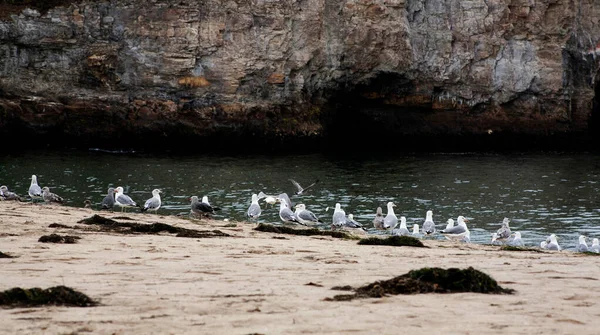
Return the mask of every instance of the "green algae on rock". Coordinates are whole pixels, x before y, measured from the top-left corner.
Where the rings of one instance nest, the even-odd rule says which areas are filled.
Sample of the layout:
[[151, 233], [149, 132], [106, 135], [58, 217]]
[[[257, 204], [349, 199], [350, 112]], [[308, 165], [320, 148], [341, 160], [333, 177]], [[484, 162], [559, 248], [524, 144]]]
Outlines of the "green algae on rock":
[[377, 245], [400, 246], [421, 247], [428, 248], [420, 240], [411, 236], [392, 236], [385, 238], [373, 237], [365, 238], [361, 239], [358, 243], [360, 245]]
[[13, 307], [29, 307], [53, 305], [58, 306], [89, 307], [98, 305], [98, 303], [86, 295], [69, 287], [63, 286], [56, 286], [45, 289], [37, 288], [24, 289], [17, 287], [1, 292], [0, 293], [0, 306]]
[[389, 295], [426, 293], [452, 293], [469, 292], [489, 294], [512, 294], [515, 290], [503, 288], [492, 278], [486, 274], [471, 267], [464, 269], [453, 268], [445, 269], [435, 267], [433, 268], [422, 268], [417, 270], [413, 270], [403, 275], [387, 280], [379, 281], [354, 289], [354, 294], [337, 295], [332, 298], [326, 298], [325, 301], [346, 301], [358, 298], [377, 298]]

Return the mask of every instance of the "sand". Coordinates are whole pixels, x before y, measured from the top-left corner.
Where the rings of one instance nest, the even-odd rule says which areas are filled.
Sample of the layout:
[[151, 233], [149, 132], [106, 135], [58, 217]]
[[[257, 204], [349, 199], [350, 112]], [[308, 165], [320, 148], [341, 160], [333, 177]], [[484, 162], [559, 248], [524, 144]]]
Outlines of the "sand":
[[[454, 243], [440, 240], [425, 240], [426, 248], [357, 245], [357, 240], [346, 240], [323, 236], [316, 237], [281, 235], [254, 231], [254, 223], [201, 220], [155, 214], [110, 212], [56, 205], [32, 204], [0, 201], [0, 251], [18, 257], [0, 260], [0, 290], [65, 285], [80, 291], [101, 303], [96, 307], [72, 307], [0, 308], [0, 334], [374, 334], [421, 333], [444, 334], [568, 334], [593, 332], [600, 323], [600, 311], [596, 305], [600, 296], [600, 258], [567, 251], [538, 253], [530, 251], [500, 251], [498, 246]], [[330, 290], [334, 286], [350, 285], [356, 287], [380, 280], [385, 280], [425, 266], [466, 268], [471, 266], [493, 277], [504, 287], [516, 290], [514, 295], [491, 295], [471, 293], [403, 295], [338, 302], [323, 300], [341, 292]], [[168, 234], [152, 235], [127, 235], [78, 229], [47, 227], [53, 223], [83, 227], [76, 222], [95, 214], [110, 218], [126, 216], [139, 223], [159, 222], [197, 230], [218, 229], [232, 236], [212, 238], [182, 238]], [[76, 244], [38, 243], [40, 236], [52, 233], [81, 236]]]

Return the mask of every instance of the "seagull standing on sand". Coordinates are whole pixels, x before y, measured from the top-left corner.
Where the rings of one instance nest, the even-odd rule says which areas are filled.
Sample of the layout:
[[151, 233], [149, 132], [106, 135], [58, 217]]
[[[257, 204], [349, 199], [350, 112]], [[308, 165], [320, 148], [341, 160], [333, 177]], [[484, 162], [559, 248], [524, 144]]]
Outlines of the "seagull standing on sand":
[[203, 215], [208, 216], [209, 214], [213, 214], [215, 210], [209, 203], [203, 201], [199, 201], [198, 196], [193, 196], [189, 199], [191, 203], [191, 212], [196, 215], [202, 216]]
[[54, 193], [50, 192], [49, 187], [43, 187], [42, 190], [42, 196], [45, 203], [63, 203], [64, 199], [58, 195]]
[[333, 227], [341, 227], [345, 224], [346, 220], [346, 216], [345, 212], [341, 207], [340, 203], [336, 203], [332, 219], [332, 223]]
[[521, 233], [519, 232], [515, 232], [515, 233], [511, 235], [511, 237], [507, 240], [506, 244], [512, 246], [516, 246], [520, 247], [524, 246], [524, 244], [521, 237]]
[[142, 212], [149, 211], [154, 211], [156, 214], [159, 207], [160, 209], [161, 204], [161, 200], [160, 193], [162, 193], [163, 192], [159, 189], [154, 189], [152, 192], [153, 197], [147, 200], [146, 201], [144, 205], [141, 209]]
[[210, 210], [206, 212], [209, 214], [214, 214], [215, 211], [221, 210], [221, 208], [217, 207], [211, 206], [208, 200], [208, 198], [207, 196], [203, 196], [202, 199], [202, 203], [206, 204], [209, 207], [206, 207]]
[[374, 228], [381, 230], [385, 229], [384, 226], [384, 217], [382, 213], [382, 209], [381, 207], [377, 207], [375, 219], [374, 217], [373, 222]]
[[304, 224], [298, 220], [295, 213], [291, 210], [286, 202], [286, 199], [282, 197], [278, 198], [280, 202], [280, 206], [279, 215], [281, 220], [285, 223], [295, 223]]
[[556, 250], [560, 251], [561, 249], [557, 241], [557, 238], [555, 234], [551, 234], [548, 239], [549, 241], [548, 243], [547, 241], [546, 249], [551, 250]]
[[247, 211], [247, 216], [251, 219], [258, 219], [261, 213], [261, 208], [258, 202], [258, 195], [256, 194], [252, 194], [252, 197], [251, 204]]
[[115, 204], [115, 190], [113, 187], [109, 187], [108, 190], [107, 194], [104, 198], [101, 203], [101, 209], [113, 209], [113, 208]]
[[594, 238], [591, 246], [590, 251], [597, 253], [600, 253], [600, 245], [599, 240], [598, 238]]
[[387, 205], [387, 214], [385, 218], [384, 217], [384, 222], [383, 226], [385, 229], [389, 229], [393, 230], [397, 225], [398, 223], [398, 219], [394, 212], [393, 207], [397, 206], [392, 202], [388, 202]]
[[121, 207], [122, 211], [124, 211], [126, 207], [137, 207], [140, 206], [127, 195], [125, 194], [124, 193], [123, 187], [120, 186], [115, 189], [115, 204]]
[[14, 200], [23, 201], [20, 196], [19, 196], [15, 193], [8, 190], [7, 186], [3, 185], [1, 186], [0, 187], [0, 192], [2, 200]]
[[348, 214], [348, 215], [345, 222], [343, 226], [349, 228], [358, 228], [362, 229], [364, 227], [360, 223], [354, 220], [353, 214]]
[[413, 227], [412, 236], [417, 238], [420, 237], [420, 233], [419, 226], [418, 224], [413, 224]]
[[410, 231], [407, 228], [406, 222], [406, 218], [403, 216], [401, 216], [400, 219], [400, 227], [397, 229], [392, 230], [392, 235], [405, 236], [406, 236], [410, 235]]
[[511, 235], [511, 230], [509, 226], [510, 219], [505, 217], [503, 220], [501, 227], [500, 227], [492, 238], [492, 243], [496, 241], [505, 242]]
[[586, 240], [586, 236], [582, 235], [579, 236], [579, 241], [578, 245], [576, 249], [579, 252], [587, 252], [589, 251], [588, 246]]
[[296, 195], [300, 195], [302, 194], [314, 186], [319, 182], [319, 179], [316, 180], [316, 181], [309, 185], [303, 188], [299, 183], [292, 179], [289, 179], [294, 185], [297, 189]]
[[319, 218], [312, 212], [306, 209], [306, 206], [303, 204], [298, 204], [295, 206], [296, 210], [295, 213], [296, 217], [301, 224], [306, 225], [312, 225], [317, 224], [321, 222]]
[[32, 204], [34, 201], [34, 199], [43, 199], [42, 190], [40, 186], [38, 184], [36, 175], [32, 175], [31, 178], [31, 182], [30, 186], [28, 190], [28, 193], [32, 200]]
[[424, 235], [430, 235], [436, 232], [435, 225], [433, 221], [432, 215], [433, 215], [431, 210], [426, 211], [426, 218], [423, 224], [423, 231]]
[[547, 249], [547, 244], [549, 244], [545, 241], [541, 241], [543, 242], [540, 242], [540, 248], [543, 249]]
[[469, 231], [466, 225], [465, 221], [469, 221], [463, 216], [458, 216], [457, 221], [457, 226], [452, 226], [448, 228], [449, 224], [446, 229], [440, 230], [440, 233], [445, 236], [449, 240], [454, 241], [458, 241], [462, 240], [466, 233]]

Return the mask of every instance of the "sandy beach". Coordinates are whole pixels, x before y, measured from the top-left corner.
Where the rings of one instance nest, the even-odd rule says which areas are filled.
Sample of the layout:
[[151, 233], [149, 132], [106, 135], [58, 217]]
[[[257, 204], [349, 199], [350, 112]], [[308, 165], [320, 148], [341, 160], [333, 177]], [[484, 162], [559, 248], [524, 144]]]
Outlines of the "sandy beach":
[[[552, 334], [593, 333], [600, 322], [600, 311], [596, 305], [600, 297], [600, 258], [572, 252], [501, 251], [498, 246], [454, 243], [440, 240], [424, 240], [425, 248], [359, 245], [357, 241], [326, 236], [300, 236], [258, 232], [253, 223], [200, 220], [156, 214], [110, 212], [64, 206], [3, 201], [0, 205], [0, 251], [16, 257], [0, 259], [1, 290], [64, 285], [75, 289], [100, 302], [97, 307], [70, 307], [0, 308], [0, 334], [356, 334], [395, 334], [400, 331], [410, 334]], [[495, 295], [470, 293], [402, 295], [344, 301], [325, 301], [340, 292], [330, 288], [345, 285], [357, 287], [379, 280], [385, 280], [422, 267], [465, 268], [469, 266], [488, 274], [503, 287], [516, 290], [514, 294]], [[102, 232], [77, 222], [95, 215], [146, 224], [158, 222], [196, 230], [218, 230], [231, 236], [206, 238], [187, 238], [165, 233], [155, 235]], [[40, 243], [38, 238], [53, 233], [82, 237], [74, 244]], [[69, 227], [49, 228], [55, 223]]]

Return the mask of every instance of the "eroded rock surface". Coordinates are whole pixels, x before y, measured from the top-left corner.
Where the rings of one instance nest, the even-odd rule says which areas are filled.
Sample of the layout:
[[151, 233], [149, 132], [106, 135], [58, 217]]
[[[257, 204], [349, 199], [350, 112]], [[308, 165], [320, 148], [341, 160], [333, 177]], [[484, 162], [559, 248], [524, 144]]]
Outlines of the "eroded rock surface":
[[574, 2], [563, 0], [521, 1], [473, 0], [411, 0], [197, 1], [54, 1], [42, 7], [26, 1], [3, 2], [0, 17], [0, 132], [47, 134], [46, 140], [76, 138], [78, 142], [120, 146], [127, 137], [132, 144], [143, 139], [241, 138], [317, 138], [349, 129], [371, 135], [384, 131], [386, 135], [493, 134], [509, 133], [538, 135], [587, 132], [593, 112], [598, 55], [600, 4], [592, 1]]

